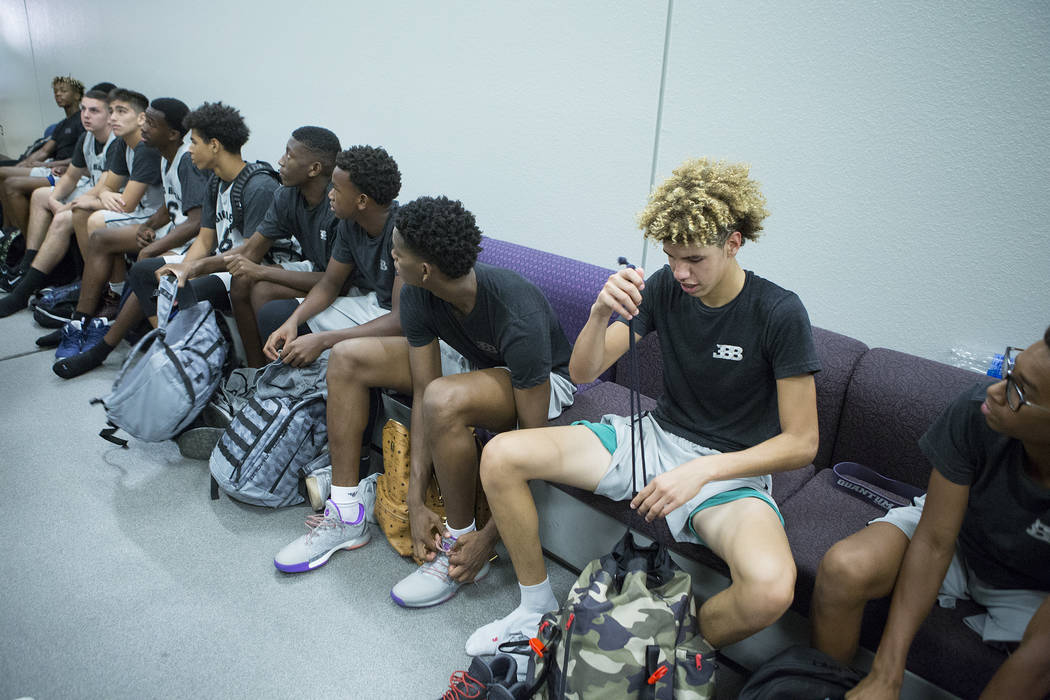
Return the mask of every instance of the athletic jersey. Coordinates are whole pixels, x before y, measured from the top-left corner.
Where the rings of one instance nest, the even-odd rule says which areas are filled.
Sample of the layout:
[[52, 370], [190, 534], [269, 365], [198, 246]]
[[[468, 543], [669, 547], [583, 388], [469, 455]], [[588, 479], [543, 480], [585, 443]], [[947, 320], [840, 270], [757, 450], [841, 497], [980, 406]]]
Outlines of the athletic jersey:
[[[243, 243], [246, 237], [243, 232], [234, 227], [233, 208], [231, 199], [233, 190], [232, 183], [220, 180], [217, 195], [214, 201], [210, 201], [206, 194], [202, 203], [201, 229], [210, 228], [216, 231], [217, 253], [224, 253]], [[258, 230], [266, 214], [273, 199], [273, 192], [279, 185], [273, 178], [263, 175], [257, 175], [247, 180], [242, 192], [243, 227], [250, 235]], [[206, 183], [205, 193], [209, 190]], [[219, 177], [213, 173], [211, 177]]]
[[[186, 144], [182, 144], [170, 162], [165, 158], [161, 158], [162, 181], [165, 194], [165, 200], [172, 228], [166, 228], [167, 232], [186, 221], [188, 211], [202, 206], [202, 201], [205, 195], [207, 179], [193, 164]], [[176, 253], [184, 253], [192, 243], [192, 238], [180, 249], [176, 249]]]
[[87, 172], [82, 178], [78, 186], [84, 185], [86, 179], [88, 188], [97, 184], [101, 175], [105, 170], [114, 149], [112, 145], [116, 137], [111, 131], [105, 143], [97, 141], [92, 133], [86, 132], [81, 135], [77, 147], [72, 156], [71, 166], [81, 168], [85, 168]]

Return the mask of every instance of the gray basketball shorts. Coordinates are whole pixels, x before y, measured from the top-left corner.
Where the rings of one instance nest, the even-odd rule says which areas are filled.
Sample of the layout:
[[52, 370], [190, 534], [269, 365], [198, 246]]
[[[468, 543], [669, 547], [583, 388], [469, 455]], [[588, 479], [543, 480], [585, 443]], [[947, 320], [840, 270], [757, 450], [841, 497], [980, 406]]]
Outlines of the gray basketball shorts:
[[[966, 563], [957, 548], [938, 594], [938, 604], [944, 608], [955, 608], [956, 601], [971, 599], [986, 609], [986, 613], [964, 618], [965, 623], [987, 643], [1020, 641], [1035, 612], [1047, 597], [1048, 592], [1022, 589], [1005, 590], [993, 588], [980, 580]], [[885, 516], [872, 520], [869, 524], [884, 522], [896, 526], [911, 540], [922, 514], [926, 494], [913, 499], [913, 505], [893, 508]]]
[[[595, 493], [619, 501], [631, 499], [635, 494], [635, 482], [639, 492], [648, 481], [697, 457], [719, 454], [717, 450], [693, 443], [686, 439], [664, 430], [650, 413], [645, 413], [635, 425], [636, 434], [641, 426], [645, 452], [645, 475], [641, 473], [641, 454], [634, 448], [637, 473], [636, 479], [632, 479], [632, 459], [631, 422], [628, 417], [610, 414], [604, 416], [598, 424], [582, 421], [576, 422], [592, 430], [612, 456], [608, 470], [599, 482]], [[692, 516], [700, 510], [743, 498], [754, 497], [764, 501], [774, 510], [783, 525], [783, 519], [772, 495], [772, 480], [770, 475], [712, 481], [704, 485], [698, 494], [666, 516], [667, 525], [676, 541], [704, 545], [703, 541], [692, 528]]]

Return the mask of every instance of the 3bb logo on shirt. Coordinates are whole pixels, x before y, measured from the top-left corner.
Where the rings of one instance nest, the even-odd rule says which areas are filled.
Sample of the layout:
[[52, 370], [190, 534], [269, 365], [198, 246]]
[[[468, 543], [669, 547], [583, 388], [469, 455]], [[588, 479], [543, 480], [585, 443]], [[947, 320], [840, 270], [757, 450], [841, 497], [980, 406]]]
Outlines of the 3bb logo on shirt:
[[712, 354], [713, 358], [726, 360], [741, 361], [743, 358], [743, 350], [741, 347], [732, 345], [716, 344], [716, 351]]
[[327, 231], [323, 229], [322, 228], [319, 232], [319, 237], [321, 241], [327, 241]]
[[1028, 529], [1026, 532], [1031, 536], [1045, 542], [1050, 543], [1050, 526], [1045, 525], [1037, 518]]
[[388, 270], [388, 266], [385, 260], [380, 260], [379, 267], [380, 271], [384, 271]]

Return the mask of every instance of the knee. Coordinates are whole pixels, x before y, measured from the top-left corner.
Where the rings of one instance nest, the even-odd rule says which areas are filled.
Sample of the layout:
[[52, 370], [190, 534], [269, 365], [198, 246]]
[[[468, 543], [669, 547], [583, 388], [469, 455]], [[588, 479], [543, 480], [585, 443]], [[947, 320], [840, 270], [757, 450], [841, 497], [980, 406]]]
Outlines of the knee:
[[232, 277], [230, 287], [230, 297], [233, 303], [238, 306], [243, 306], [251, 303], [253, 296], [252, 294], [253, 288], [252, 282], [242, 277]]
[[41, 207], [46, 206], [50, 196], [50, 188], [46, 187], [41, 187], [36, 189], [31, 193], [30, 198], [31, 206]]
[[87, 227], [87, 231], [93, 234], [97, 232], [101, 232], [106, 230], [106, 223], [104, 211], [97, 210], [88, 214], [86, 210], [76, 210], [79, 212], [83, 212], [86, 217]]
[[871, 568], [871, 555], [846, 540], [838, 542], [827, 551], [819, 564], [815, 587], [814, 595], [822, 604], [848, 600], [854, 602], [867, 600], [874, 574]]
[[521, 435], [513, 432], [499, 434], [486, 444], [482, 452], [480, 464], [480, 475], [486, 492], [499, 489], [503, 485], [520, 477], [520, 468], [522, 452]]
[[[469, 392], [465, 391], [461, 383], [448, 381], [444, 378], [437, 378], [426, 387], [423, 398], [423, 409], [428, 426], [428, 433], [432, 436], [436, 436], [441, 429], [460, 425], [464, 422], [460, 419], [461, 409], [469, 400]], [[438, 428], [432, 431], [431, 427]]]
[[796, 569], [792, 559], [788, 557], [781, 560], [767, 561], [751, 568], [739, 581], [734, 580], [734, 585], [740, 585], [744, 596], [746, 613], [750, 624], [755, 630], [765, 628], [777, 621], [788, 609], [793, 601], [796, 576]]
[[360, 350], [361, 343], [354, 339], [347, 339], [335, 344], [330, 353], [327, 372], [327, 384], [331, 388], [339, 384], [345, 384], [361, 373], [362, 361]]

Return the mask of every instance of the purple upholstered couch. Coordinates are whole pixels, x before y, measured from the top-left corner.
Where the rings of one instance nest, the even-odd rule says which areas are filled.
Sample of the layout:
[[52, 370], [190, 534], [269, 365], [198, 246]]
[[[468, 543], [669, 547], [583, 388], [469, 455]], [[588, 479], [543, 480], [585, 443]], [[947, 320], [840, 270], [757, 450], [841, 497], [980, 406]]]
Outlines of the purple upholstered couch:
[[[861, 462], [890, 477], [925, 488], [932, 467], [916, 446], [919, 437], [953, 397], [982, 377], [971, 372], [888, 349], [868, 347], [855, 339], [815, 327], [814, 338], [824, 368], [816, 375], [820, 444], [814, 463], [800, 470], [774, 475], [774, 494], [781, 509], [798, 570], [794, 609], [807, 616], [819, 560], [834, 542], [863, 528], [869, 520], [882, 514], [881, 509], [835, 488], [831, 466], [843, 461]], [[986, 646], [961, 620], [977, 611], [975, 605], [963, 602], [956, 610], [934, 609], [914, 640], [908, 660], [908, 670], [961, 697], [976, 697], [1006, 656]], [[571, 341], [586, 322], [592, 302], [611, 270], [487, 237], [483, 242], [482, 261], [516, 270], [544, 290]], [[596, 383], [581, 388], [574, 405], [555, 422], [563, 425], [579, 419], [596, 419], [605, 413], [628, 413], [627, 367], [623, 359]], [[565, 486], [560, 489], [686, 556], [729, 575], [725, 564], [704, 547], [674, 543], [663, 521], [648, 524], [626, 505]], [[652, 408], [662, 392], [661, 359], [655, 333], [639, 344], [643, 408]], [[876, 649], [888, 609], [888, 598], [868, 605], [861, 641], [868, 649]]]

